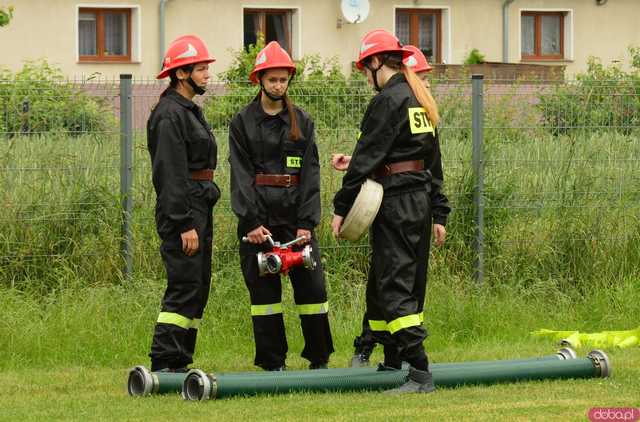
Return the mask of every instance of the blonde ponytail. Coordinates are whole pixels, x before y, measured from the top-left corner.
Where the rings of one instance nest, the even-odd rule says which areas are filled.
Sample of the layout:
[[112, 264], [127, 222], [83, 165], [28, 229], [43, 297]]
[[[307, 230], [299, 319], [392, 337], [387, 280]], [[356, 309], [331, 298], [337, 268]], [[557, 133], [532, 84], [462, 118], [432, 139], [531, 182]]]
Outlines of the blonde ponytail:
[[401, 69], [413, 93], [422, 107], [424, 108], [432, 125], [435, 127], [438, 125], [440, 118], [437, 105], [430, 91], [415, 73], [415, 72], [408, 67], [402, 64]]

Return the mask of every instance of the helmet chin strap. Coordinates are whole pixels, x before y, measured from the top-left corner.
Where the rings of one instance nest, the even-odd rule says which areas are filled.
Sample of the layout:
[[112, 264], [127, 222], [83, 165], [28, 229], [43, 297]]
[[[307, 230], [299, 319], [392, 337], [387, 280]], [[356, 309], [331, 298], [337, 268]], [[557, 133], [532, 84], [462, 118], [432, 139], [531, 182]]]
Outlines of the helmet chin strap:
[[287, 86], [287, 88], [283, 94], [278, 96], [270, 93], [266, 90], [262, 82], [262, 80], [260, 77], [260, 82], [261, 90], [267, 97], [273, 101], [278, 101], [283, 100], [283, 99], [286, 94], [288, 90], [289, 85], [293, 77], [290, 77]]
[[205, 93], [206, 91], [206, 89], [199, 86], [198, 86], [192, 78], [190, 75], [187, 80], [187, 81], [197, 95], [201, 95]]
[[273, 101], [279, 101], [283, 99], [285, 94], [286, 94], [286, 90], [284, 95], [274, 95], [270, 93], [265, 89], [265, 88], [261, 81], [260, 83], [261, 87], [261, 91], [270, 99]]
[[379, 86], [377, 78], [377, 74], [378, 72], [382, 67], [387, 58], [385, 55], [384, 60], [380, 60], [380, 63], [378, 67], [374, 69], [367, 64], [365, 66], [371, 71], [373, 79], [375, 91], [380, 92], [382, 88]]

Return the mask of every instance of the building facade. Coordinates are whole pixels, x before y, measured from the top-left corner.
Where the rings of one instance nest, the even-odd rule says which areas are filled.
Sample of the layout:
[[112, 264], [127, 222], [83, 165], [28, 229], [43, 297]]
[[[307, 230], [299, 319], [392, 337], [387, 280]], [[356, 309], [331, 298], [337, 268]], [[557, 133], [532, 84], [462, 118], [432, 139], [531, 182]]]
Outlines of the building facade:
[[[0, 28], [1, 64], [13, 70], [19, 69], [24, 61], [44, 58], [60, 67], [67, 76], [74, 77], [99, 73], [109, 78], [126, 72], [141, 78], [155, 76], [159, 70], [163, 52], [169, 42], [180, 35], [195, 34], [203, 38], [218, 61], [212, 67], [214, 74], [225, 70], [232, 61], [232, 53], [255, 41], [258, 32], [265, 33], [267, 40], [277, 40], [297, 59], [307, 54], [318, 54], [325, 58], [336, 56], [346, 72], [357, 56], [360, 38], [371, 29], [383, 28], [393, 32], [404, 42], [418, 45], [434, 63], [461, 64], [475, 47], [490, 62], [565, 64], [568, 75], [584, 70], [589, 56], [600, 57], [605, 64], [625, 60], [627, 47], [640, 44], [640, 0], [369, 0], [369, 15], [360, 23], [349, 23], [341, 13], [341, 0], [68, 0], [0, 0], [0, 6], [14, 5], [14, 17], [8, 26]], [[350, 0], [351, 5], [365, 0]]]

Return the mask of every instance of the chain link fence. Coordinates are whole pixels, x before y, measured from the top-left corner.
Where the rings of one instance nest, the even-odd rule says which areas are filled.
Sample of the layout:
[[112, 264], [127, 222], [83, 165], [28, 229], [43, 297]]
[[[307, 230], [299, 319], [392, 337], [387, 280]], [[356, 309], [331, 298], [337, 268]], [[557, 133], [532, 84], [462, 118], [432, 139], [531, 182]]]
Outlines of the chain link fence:
[[[640, 86], [632, 80], [600, 81], [587, 87], [577, 82], [467, 80], [434, 80], [431, 85], [442, 114], [440, 136], [445, 174], [445, 190], [453, 208], [448, 227], [449, 239], [444, 247], [432, 250], [439, 273], [498, 284], [505, 277], [526, 282], [555, 277], [571, 281], [617, 278], [640, 273]], [[58, 81], [0, 81], [0, 240], [0, 284], [11, 287], [56, 289], [60, 280], [77, 280], [81, 285], [120, 282], [130, 276], [163, 278], [154, 223], [155, 194], [152, 184], [145, 130], [147, 117], [166, 85], [155, 80], [122, 80]], [[363, 80], [294, 82], [289, 91], [294, 102], [309, 112], [316, 124], [316, 138], [321, 156], [323, 221], [317, 231], [324, 260], [347, 262], [354, 268], [365, 268], [368, 248], [365, 238], [357, 245], [333, 240], [329, 227], [333, 196], [343, 176], [329, 165], [331, 152], [350, 153], [354, 148], [360, 120], [373, 93]], [[211, 83], [206, 95], [198, 98], [219, 142], [216, 181], [224, 193], [215, 208], [214, 264], [218, 272], [237, 265], [236, 219], [230, 208], [227, 153], [228, 121], [257, 94], [257, 89], [240, 82], [236, 84]]]

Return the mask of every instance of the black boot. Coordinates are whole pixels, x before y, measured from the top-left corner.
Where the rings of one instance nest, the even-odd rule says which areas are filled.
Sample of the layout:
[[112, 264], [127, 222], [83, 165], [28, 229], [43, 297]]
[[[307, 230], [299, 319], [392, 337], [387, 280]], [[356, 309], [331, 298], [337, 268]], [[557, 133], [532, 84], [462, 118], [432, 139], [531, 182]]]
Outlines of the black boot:
[[431, 372], [419, 370], [410, 366], [408, 375], [404, 384], [394, 389], [386, 390], [385, 393], [393, 394], [416, 393], [430, 393], [435, 391], [435, 387], [433, 381]]
[[263, 367], [261, 368], [265, 371], [274, 372], [279, 372], [288, 370], [286, 365], [281, 365], [283, 366], [269, 367]]
[[385, 363], [378, 363], [377, 370], [377, 372], [386, 371], [395, 371], [400, 370], [400, 368], [393, 366], [386, 365]]
[[359, 336], [354, 339], [354, 354], [351, 361], [351, 368], [366, 367], [370, 366], [370, 357], [372, 353], [376, 343], [370, 343], [366, 342], [364, 338]]

